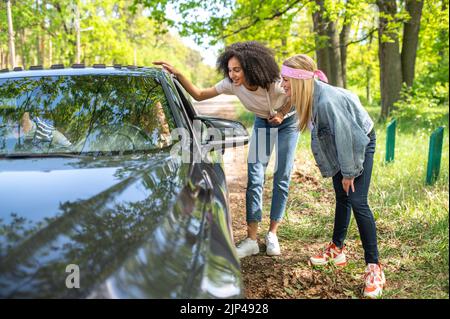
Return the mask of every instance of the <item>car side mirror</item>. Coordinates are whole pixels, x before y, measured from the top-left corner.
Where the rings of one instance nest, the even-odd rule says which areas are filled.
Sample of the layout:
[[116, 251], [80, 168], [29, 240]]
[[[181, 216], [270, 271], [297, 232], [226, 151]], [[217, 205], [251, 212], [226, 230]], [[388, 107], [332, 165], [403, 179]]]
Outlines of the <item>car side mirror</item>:
[[227, 119], [205, 116], [197, 116], [193, 119], [201, 122], [201, 141], [202, 145], [207, 145], [215, 147], [226, 148], [241, 146], [247, 144], [249, 140], [249, 135], [244, 125], [240, 122]]

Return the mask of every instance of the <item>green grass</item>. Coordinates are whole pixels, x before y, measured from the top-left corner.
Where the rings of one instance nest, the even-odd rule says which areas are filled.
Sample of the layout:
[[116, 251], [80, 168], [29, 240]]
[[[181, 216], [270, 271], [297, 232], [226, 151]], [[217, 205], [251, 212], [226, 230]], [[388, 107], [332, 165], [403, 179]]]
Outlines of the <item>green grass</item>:
[[[416, 131], [409, 129], [404, 133], [401, 129], [397, 132], [395, 162], [388, 164], [384, 164], [386, 135], [384, 124], [378, 130], [379, 136], [373, 176], [373, 183], [370, 195], [370, 201], [377, 223], [380, 246], [380, 253], [385, 262], [397, 265], [396, 271], [390, 272], [390, 280], [397, 282], [398, 290], [387, 291], [386, 297], [398, 298], [449, 298], [448, 258], [449, 206], [448, 198], [449, 186], [449, 162], [448, 125], [447, 121], [445, 133], [440, 175], [436, 183], [430, 187], [425, 184], [425, 180], [428, 155], [429, 139], [432, 129], [416, 127]], [[437, 123], [436, 127], [445, 123]]]
[[[449, 298], [449, 157], [448, 108], [430, 110], [432, 121], [422, 120], [427, 118], [427, 111], [422, 111], [419, 118], [398, 118], [395, 153], [395, 161], [388, 164], [384, 164], [386, 141], [386, 123], [376, 122], [377, 142], [369, 201], [376, 220], [380, 259], [384, 265], [388, 283], [383, 298]], [[314, 165], [305, 165], [314, 162], [310, 149], [310, 135], [307, 131], [301, 135], [296, 158], [309, 169], [305, 172], [317, 179], [318, 184], [292, 182], [285, 219], [279, 230], [279, 237], [282, 244], [294, 243], [298, 246], [325, 243], [331, 239], [334, 216], [334, 193], [332, 189], [331, 179], [323, 179]], [[426, 170], [428, 157], [429, 137], [432, 131], [439, 126], [445, 127], [440, 176], [433, 186], [425, 185]], [[363, 252], [356, 223], [352, 217], [347, 237], [347, 241], [353, 259], [344, 274], [355, 278], [359, 276], [364, 268]], [[249, 128], [252, 121], [246, 111], [242, 109], [238, 113]], [[267, 212], [270, 208], [271, 188], [265, 192], [264, 208]], [[379, 108], [368, 108], [373, 119], [378, 119]], [[263, 228], [268, 224], [265, 220]]]

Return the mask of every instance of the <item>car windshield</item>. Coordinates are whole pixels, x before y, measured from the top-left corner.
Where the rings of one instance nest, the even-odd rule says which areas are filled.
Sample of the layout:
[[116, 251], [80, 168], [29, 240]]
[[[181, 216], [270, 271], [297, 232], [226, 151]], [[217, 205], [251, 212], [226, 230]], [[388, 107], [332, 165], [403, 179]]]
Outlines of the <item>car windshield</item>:
[[85, 75], [81, 76], [55, 76], [0, 79], [0, 157], [23, 156], [81, 155], [85, 154], [104, 155], [146, 152], [168, 147], [172, 144], [170, 132], [175, 126], [162, 86], [151, 76], [119, 75]]

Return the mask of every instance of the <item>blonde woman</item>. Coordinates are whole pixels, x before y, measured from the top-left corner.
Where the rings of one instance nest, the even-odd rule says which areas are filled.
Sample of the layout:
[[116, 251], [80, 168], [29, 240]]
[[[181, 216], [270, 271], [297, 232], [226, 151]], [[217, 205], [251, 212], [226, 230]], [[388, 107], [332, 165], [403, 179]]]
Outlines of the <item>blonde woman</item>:
[[314, 61], [306, 55], [300, 54], [284, 60], [281, 71], [283, 88], [296, 107], [299, 120], [299, 130], [303, 131], [308, 127], [311, 131], [311, 147], [315, 159], [323, 177], [332, 177], [336, 200], [334, 228], [332, 240], [319, 254], [310, 258], [312, 265], [324, 265], [332, 261], [337, 265], [343, 266], [347, 263], [344, 251], [344, 244], [352, 209], [356, 220], [364, 250], [366, 264], [364, 297], [375, 298], [381, 296], [385, 278], [378, 259], [378, 253], [375, 220], [368, 204], [368, 193], [372, 170], [376, 141], [373, 122], [355, 94], [347, 90], [328, 85], [326, 76], [317, 67]]

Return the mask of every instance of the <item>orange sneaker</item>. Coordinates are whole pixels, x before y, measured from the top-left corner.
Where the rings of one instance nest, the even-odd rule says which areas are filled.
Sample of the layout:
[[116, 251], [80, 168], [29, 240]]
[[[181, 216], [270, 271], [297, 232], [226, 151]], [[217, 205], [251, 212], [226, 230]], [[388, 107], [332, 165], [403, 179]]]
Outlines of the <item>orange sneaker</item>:
[[364, 277], [365, 281], [365, 286], [363, 295], [367, 298], [377, 298], [381, 297], [384, 285], [386, 281], [385, 276], [380, 264], [369, 263], [366, 268]]
[[310, 258], [311, 263], [314, 265], [325, 265], [332, 261], [335, 265], [340, 266], [345, 266], [346, 264], [346, 257], [343, 251], [344, 247], [342, 249], [337, 247], [333, 242], [330, 242], [325, 248], [322, 252], [315, 256], [311, 257]]

